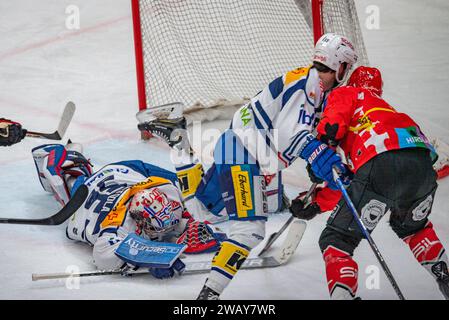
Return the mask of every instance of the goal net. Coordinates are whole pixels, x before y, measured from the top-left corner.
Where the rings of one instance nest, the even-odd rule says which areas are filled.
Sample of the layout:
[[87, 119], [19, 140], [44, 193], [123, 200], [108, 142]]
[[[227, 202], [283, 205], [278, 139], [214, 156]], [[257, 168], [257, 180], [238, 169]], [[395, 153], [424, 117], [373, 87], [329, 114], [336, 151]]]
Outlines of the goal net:
[[355, 6], [354, 0], [155, 0], [132, 0], [135, 37], [139, 96], [139, 109], [152, 108], [169, 103], [180, 102], [185, 106], [184, 112], [188, 119], [211, 120], [220, 116], [230, 117], [236, 108], [249, 100], [273, 79], [295, 67], [310, 65], [315, 41], [325, 32], [334, 32], [347, 36], [354, 43], [363, 64], [368, 62]]

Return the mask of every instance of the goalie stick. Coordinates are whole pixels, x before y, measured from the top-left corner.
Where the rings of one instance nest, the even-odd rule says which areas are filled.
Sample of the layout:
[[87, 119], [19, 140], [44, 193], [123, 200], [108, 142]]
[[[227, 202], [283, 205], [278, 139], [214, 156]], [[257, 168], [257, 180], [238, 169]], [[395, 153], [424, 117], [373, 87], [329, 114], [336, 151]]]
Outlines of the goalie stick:
[[67, 204], [58, 212], [52, 216], [46, 218], [38, 219], [27, 219], [5, 218], [0, 218], [0, 223], [7, 224], [14, 224], [37, 225], [59, 225], [71, 217], [80, 207], [88, 196], [88, 187], [84, 185], [81, 185]]
[[[288, 233], [282, 245], [273, 255], [265, 257], [259, 257], [249, 258], [245, 260], [240, 269], [250, 269], [271, 268], [280, 266], [288, 262], [295, 252], [298, 246], [307, 224], [301, 220], [294, 220], [291, 225]], [[32, 274], [32, 281], [78, 277], [100, 276], [107, 275], [124, 275], [149, 274], [149, 272], [145, 269], [125, 273], [121, 270], [103, 270], [75, 273], [63, 273], [41, 274]], [[206, 261], [190, 261], [185, 262], [186, 268], [182, 275], [198, 274], [210, 272], [211, 264], [211, 260]]]
[[30, 131], [27, 130], [26, 135], [28, 137], [36, 138], [40, 138], [52, 140], [61, 140], [65, 133], [73, 117], [76, 107], [73, 102], [68, 102], [66, 105], [60, 121], [58, 127], [56, 131], [52, 133], [45, 133]]

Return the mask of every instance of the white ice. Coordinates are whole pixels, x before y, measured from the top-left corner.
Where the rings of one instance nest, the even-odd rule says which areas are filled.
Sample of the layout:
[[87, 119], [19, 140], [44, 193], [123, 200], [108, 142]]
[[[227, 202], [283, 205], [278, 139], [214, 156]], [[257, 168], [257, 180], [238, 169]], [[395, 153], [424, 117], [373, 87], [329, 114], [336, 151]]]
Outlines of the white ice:
[[[97, 167], [110, 162], [128, 159], [139, 159], [170, 168], [167, 147], [159, 141], [144, 142], [140, 140], [134, 116], [137, 110], [133, 40], [129, 0], [39, 0], [0, 1], [0, 115], [21, 122], [25, 128], [35, 131], [54, 131], [65, 102], [72, 100], [77, 104], [77, 111], [65, 137], [84, 144], [86, 154]], [[371, 64], [382, 69], [385, 83], [385, 97], [398, 109], [408, 113], [417, 120], [428, 134], [447, 142], [449, 117], [447, 109], [449, 81], [449, 19], [449, 2], [444, 0], [418, 1], [358, 0], [357, 5]], [[83, 278], [79, 284], [62, 280], [31, 282], [31, 273], [63, 272], [71, 265], [84, 272], [93, 269], [90, 247], [65, 239], [64, 227], [0, 225], [0, 299], [195, 299], [207, 275], [187, 276], [163, 281], [147, 277], [124, 278], [117, 276]], [[311, 221], [296, 254], [287, 265], [272, 269], [240, 271], [223, 295], [222, 299], [328, 299], [324, 267], [317, 240], [328, 216], [323, 215]], [[32, 148], [47, 141], [28, 138], [16, 146], [0, 149], [0, 216], [5, 217], [19, 217], [38, 218], [48, 216], [59, 208], [51, 196], [43, 191], [38, 181], [30, 152]], [[415, 260], [408, 248], [391, 232], [385, 216], [373, 236], [405, 295], [409, 299], [442, 299], [434, 280]], [[359, 295], [365, 299], [397, 299], [367, 243], [363, 242], [354, 254], [360, 268]], [[431, 219], [443, 244], [449, 247], [449, 178], [441, 180]], [[287, 192], [291, 196], [309, 187], [302, 163], [298, 163], [286, 173]], [[78, 5], [81, 15], [81, 30], [68, 30], [65, 25], [66, 9], [70, 5]], [[380, 30], [368, 30], [365, 25], [368, 5], [376, 5], [380, 11]], [[271, 216], [267, 224], [267, 234], [277, 231], [289, 215], [284, 213]], [[379, 288], [369, 289], [366, 284], [371, 266], [377, 266], [380, 276]], [[206, 124], [207, 128], [225, 128], [227, 121]]]

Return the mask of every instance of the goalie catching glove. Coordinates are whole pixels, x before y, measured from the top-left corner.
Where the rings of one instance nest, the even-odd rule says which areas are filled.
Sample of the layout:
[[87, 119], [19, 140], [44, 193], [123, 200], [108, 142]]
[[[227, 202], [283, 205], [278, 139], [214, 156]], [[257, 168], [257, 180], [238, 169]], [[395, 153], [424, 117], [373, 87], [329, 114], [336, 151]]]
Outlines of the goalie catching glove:
[[187, 225], [186, 229], [182, 235], [177, 239], [176, 244], [183, 244], [187, 246], [187, 247], [183, 253], [192, 254], [214, 252], [218, 250], [220, 247], [221, 242], [227, 239], [226, 234], [206, 221], [207, 222], [199, 222], [192, 219]]

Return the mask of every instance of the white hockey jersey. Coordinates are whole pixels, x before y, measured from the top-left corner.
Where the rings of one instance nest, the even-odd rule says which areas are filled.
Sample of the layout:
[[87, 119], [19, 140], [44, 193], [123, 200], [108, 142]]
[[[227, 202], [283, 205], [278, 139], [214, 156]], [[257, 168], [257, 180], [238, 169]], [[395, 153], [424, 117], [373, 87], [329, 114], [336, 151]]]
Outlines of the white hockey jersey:
[[114, 254], [116, 249], [129, 233], [135, 233], [137, 229], [136, 222], [128, 215], [127, 206], [132, 196], [137, 192], [143, 189], [157, 188], [166, 195], [168, 200], [171, 201], [175, 216], [181, 222], [163, 239], [157, 239], [161, 241], [172, 241], [171, 237], [178, 237], [183, 231], [185, 227], [185, 222], [182, 216], [184, 209], [182, 201], [182, 194], [177, 186], [178, 180], [176, 174], [158, 167], [140, 161], [134, 160], [107, 165], [83, 182], [89, 189], [89, 195], [83, 204], [69, 220], [67, 228], [67, 235], [69, 239], [85, 242], [93, 246], [93, 256], [95, 265], [100, 269], [112, 269], [119, 268], [125, 263]]
[[234, 116], [231, 128], [251, 154], [258, 162], [265, 175], [275, 173], [287, 167], [298, 157], [302, 147], [315, 128], [320, 117], [321, 104], [324, 98], [323, 88], [317, 72], [313, 67], [295, 69], [274, 80], [264, 89], [251, 99], [250, 103], [242, 107]]

